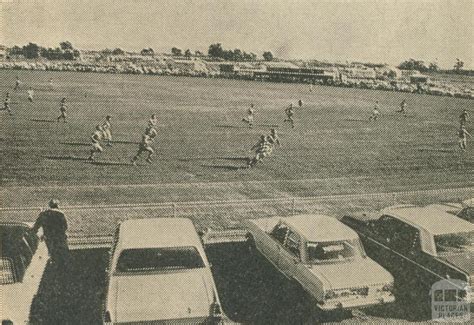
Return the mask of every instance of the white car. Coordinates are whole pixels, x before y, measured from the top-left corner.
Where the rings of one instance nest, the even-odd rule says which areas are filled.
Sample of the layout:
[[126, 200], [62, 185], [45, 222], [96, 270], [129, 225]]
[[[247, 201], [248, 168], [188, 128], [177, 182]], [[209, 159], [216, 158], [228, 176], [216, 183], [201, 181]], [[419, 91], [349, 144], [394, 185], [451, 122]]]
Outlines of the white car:
[[440, 210], [457, 216], [474, 224], [474, 198], [470, 198], [465, 200], [460, 203], [446, 203], [432, 204], [426, 207], [439, 209]]
[[46, 246], [44, 242], [39, 240], [37, 235], [29, 231], [31, 225], [24, 223], [0, 223], [0, 230], [1, 244], [0, 248], [1, 258], [0, 266], [1, 270], [0, 275], [0, 313], [3, 325], [16, 324], [29, 324], [31, 304], [38, 290], [48, 259], [48, 254]]
[[457, 216], [468, 221], [472, 223], [474, 223], [474, 198], [470, 198], [462, 202], [462, 210], [458, 212]]
[[169, 324], [212, 324], [221, 323], [223, 316], [217, 292], [209, 264], [199, 237], [191, 220], [182, 218], [155, 218], [153, 219], [138, 219], [123, 221], [118, 227], [110, 261], [108, 286], [104, 318], [105, 323], [120, 324], [124, 323]]
[[298, 282], [316, 301], [318, 307], [324, 310], [331, 310], [345, 308], [355, 308], [372, 305], [393, 302], [395, 299], [392, 293], [394, 279], [391, 274], [371, 259], [367, 257], [357, 233], [333, 217], [321, 215], [298, 215], [290, 217], [277, 217], [249, 220], [245, 221], [249, 231], [249, 243], [257, 248], [275, 267], [287, 277]]

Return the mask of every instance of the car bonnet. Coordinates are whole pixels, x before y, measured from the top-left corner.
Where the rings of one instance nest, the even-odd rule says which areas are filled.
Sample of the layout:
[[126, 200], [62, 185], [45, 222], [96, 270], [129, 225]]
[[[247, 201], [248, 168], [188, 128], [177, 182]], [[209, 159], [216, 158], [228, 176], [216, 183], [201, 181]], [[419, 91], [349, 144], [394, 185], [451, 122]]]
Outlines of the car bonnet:
[[115, 321], [122, 322], [160, 320], [188, 318], [208, 316], [210, 311], [210, 306], [213, 301], [213, 293], [212, 282], [209, 278], [209, 271], [204, 269], [198, 269], [155, 274], [124, 276], [114, 276], [112, 281], [116, 281], [111, 287], [115, 292], [108, 293], [115, 296], [115, 310], [110, 312], [116, 317]]
[[322, 275], [329, 285], [328, 289], [339, 289], [350, 288], [382, 284], [393, 282], [393, 278], [391, 274], [381, 266], [369, 258], [365, 258], [352, 261], [348, 261], [343, 263], [337, 263], [313, 265], [310, 270], [317, 276]]
[[470, 251], [471, 252], [451, 253], [443, 253], [438, 255], [439, 258], [444, 261], [465, 272], [470, 276], [474, 276], [474, 252]]

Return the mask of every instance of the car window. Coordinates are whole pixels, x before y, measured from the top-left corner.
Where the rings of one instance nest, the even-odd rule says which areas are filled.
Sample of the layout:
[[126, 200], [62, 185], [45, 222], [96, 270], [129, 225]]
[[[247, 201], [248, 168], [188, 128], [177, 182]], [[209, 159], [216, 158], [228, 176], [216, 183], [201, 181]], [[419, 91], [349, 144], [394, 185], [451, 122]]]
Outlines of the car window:
[[386, 244], [391, 247], [401, 252], [405, 253], [419, 251], [421, 250], [420, 237], [419, 231], [414, 227], [400, 220], [394, 218], [390, 216], [385, 215], [378, 220], [376, 224], [376, 228], [379, 235], [384, 239]]
[[28, 244], [33, 254], [36, 252], [39, 243], [39, 239], [38, 237], [35, 233], [26, 231], [24, 235], [24, 237]]
[[272, 232], [271, 231], [271, 236], [283, 245], [288, 231], [288, 227], [286, 225], [279, 223], [281, 224], [276, 225]]
[[33, 256], [33, 251], [26, 237], [27, 232], [25, 227], [16, 225], [12, 226], [7, 226], [1, 227], [0, 235], [1, 239], [1, 258], [7, 258], [11, 260], [13, 264], [13, 269], [15, 273], [15, 281], [22, 281], [25, 272], [30, 263]]
[[448, 234], [436, 235], [434, 237], [435, 244], [437, 253], [455, 253], [473, 251], [474, 249], [474, 232], [466, 232], [464, 233], [452, 233]]
[[20, 256], [24, 264], [25, 269], [26, 269], [31, 261], [33, 256], [33, 252], [25, 236], [24, 235], [19, 243], [19, 248]]
[[326, 242], [307, 242], [307, 250], [309, 263], [313, 264], [326, 263], [342, 262], [353, 259], [357, 257], [362, 257], [363, 255], [361, 248], [362, 247], [359, 239], [355, 239], [351, 240], [347, 240]]
[[299, 258], [300, 256], [300, 245], [301, 241], [299, 235], [294, 232], [290, 230], [289, 229], [288, 234], [286, 241], [284, 245], [292, 254], [293, 255]]
[[117, 272], [137, 272], [177, 270], [200, 268], [204, 267], [205, 265], [196, 247], [168, 247], [166, 248], [154, 248], [132, 249], [127, 249], [121, 252], [116, 267]]
[[9, 258], [1, 258], [0, 261], [0, 284], [4, 285], [5, 284], [10, 284], [15, 283], [15, 277], [14, 266], [12, 260]]

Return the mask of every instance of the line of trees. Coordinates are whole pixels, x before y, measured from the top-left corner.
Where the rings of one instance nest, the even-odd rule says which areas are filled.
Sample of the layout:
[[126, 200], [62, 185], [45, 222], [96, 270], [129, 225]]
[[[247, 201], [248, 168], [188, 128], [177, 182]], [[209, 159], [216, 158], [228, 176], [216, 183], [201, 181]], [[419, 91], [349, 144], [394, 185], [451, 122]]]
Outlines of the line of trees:
[[210, 45], [208, 49], [208, 56], [217, 59], [221, 59], [231, 61], [254, 61], [257, 59], [257, 55], [253, 52], [248, 53], [239, 49], [230, 50], [226, 50], [223, 48], [221, 43], [216, 43]]
[[111, 55], [124, 55], [125, 53], [125, 51], [120, 48], [111, 49], [107, 48], [103, 50], [102, 49], [101, 53], [106, 56]]
[[29, 43], [21, 47], [15, 45], [7, 50], [9, 55], [21, 55], [28, 59], [36, 59], [42, 57], [51, 60], [74, 60], [80, 57], [80, 51], [74, 48], [71, 42], [67, 41], [59, 43], [59, 47], [53, 48], [48, 48], [40, 46], [35, 43]]
[[[208, 49], [208, 56], [215, 59], [219, 60], [236, 61], [253, 61], [257, 60], [257, 54], [250, 52], [250, 53], [240, 50], [242, 49], [227, 50], [223, 48], [221, 43], [216, 43], [210, 45]], [[171, 54], [174, 56], [183, 56], [187, 57], [196, 56], [205, 56], [202, 52], [197, 50], [193, 53], [189, 48], [183, 52], [183, 50], [174, 46], [171, 50]], [[273, 53], [269, 51], [265, 51], [262, 55], [265, 61], [270, 61], [274, 60]]]
[[472, 70], [463, 70], [464, 62], [457, 57], [452, 70], [441, 70], [436, 62], [426, 63], [425, 61], [412, 59], [406, 60], [399, 64], [398, 68], [406, 70], [417, 70], [421, 72], [437, 72], [452, 73], [461, 74], [472, 75]]

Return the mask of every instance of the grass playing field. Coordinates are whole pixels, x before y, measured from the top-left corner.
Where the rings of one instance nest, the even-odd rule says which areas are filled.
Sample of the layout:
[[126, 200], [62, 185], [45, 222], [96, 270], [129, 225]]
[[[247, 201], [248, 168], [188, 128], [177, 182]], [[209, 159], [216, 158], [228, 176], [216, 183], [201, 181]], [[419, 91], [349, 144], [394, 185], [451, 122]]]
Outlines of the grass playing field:
[[[0, 84], [2, 99], [7, 91], [11, 93], [13, 117], [2, 111], [0, 120], [2, 161], [1, 196], [2, 206], [43, 205], [51, 196], [57, 196], [66, 204], [121, 203], [283, 197], [349, 193], [465, 187], [473, 186], [474, 157], [471, 139], [466, 152], [461, 152], [457, 146], [458, 116], [463, 108], [472, 109], [474, 101], [455, 98], [319, 86], [310, 93], [306, 85], [197, 78], [1, 70]], [[157, 155], [150, 166], [141, 158], [137, 167], [129, 162], [139, 147], [133, 143], [115, 143], [113, 147], [106, 147], [95, 165], [85, 161], [90, 151], [90, 137], [95, 127], [107, 114], [112, 115], [112, 133], [115, 141], [138, 142], [152, 113], [159, 115], [158, 135], [154, 145]], [[269, 133], [270, 125], [277, 125], [282, 146], [275, 149], [272, 155], [254, 169], [244, 169], [249, 151], [261, 134]], [[283, 123], [285, 106], [302, 98], [304, 105], [295, 112], [296, 128], [292, 129]], [[256, 108], [254, 129], [250, 129], [241, 121], [250, 103], [254, 103]], [[59, 113], [59, 101], [64, 96], [68, 101], [68, 123], [56, 123]], [[380, 101], [381, 115], [380, 120], [368, 122], [375, 100]], [[408, 118], [394, 113], [402, 99], [407, 99]], [[26, 90], [31, 86], [35, 90], [34, 103], [28, 103]], [[23, 82], [19, 91], [12, 91], [16, 76]], [[467, 130], [474, 134], [471, 121]]]

